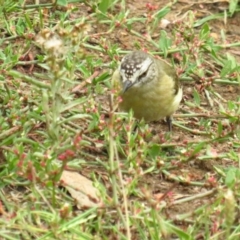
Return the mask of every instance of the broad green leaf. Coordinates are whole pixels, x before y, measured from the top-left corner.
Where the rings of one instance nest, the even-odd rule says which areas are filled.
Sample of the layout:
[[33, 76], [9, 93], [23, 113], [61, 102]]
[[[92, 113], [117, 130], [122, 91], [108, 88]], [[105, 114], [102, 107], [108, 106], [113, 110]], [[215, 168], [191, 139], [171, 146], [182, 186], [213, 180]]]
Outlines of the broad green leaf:
[[103, 0], [99, 3], [98, 7], [99, 9], [102, 13], [106, 13], [109, 7], [112, 5], [113, 1], [111, 0]]
[[66, 6], [68, 3], [68, 1], [66, 0], [57, 0], [57, 5], [64, 6]]
[[237, 9], [238, 1], [239, 0], [230, 0], [229, 7], [230, 16], [232, 16], [236, 10]]
[[198, 92], [194, 89], [193, 92], [194, 101], [196, 104], [196, 105], [200, 106], [200, 101], [201, 103], [200, 97]]

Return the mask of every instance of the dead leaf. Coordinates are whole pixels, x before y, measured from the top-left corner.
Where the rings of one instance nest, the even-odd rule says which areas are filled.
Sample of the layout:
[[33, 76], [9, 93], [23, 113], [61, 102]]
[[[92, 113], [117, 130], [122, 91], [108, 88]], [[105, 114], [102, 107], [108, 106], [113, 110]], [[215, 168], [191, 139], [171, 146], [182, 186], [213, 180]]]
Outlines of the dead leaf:
[[98, 189], [97, 189], [93, 186], [93, 182], [78, 173], [69, 171], [63, 171], [61, 178], [61, 185], [66, 188], [71, 195], [76, 201], [77, 203], [77, 207], [80, 209], [93, 207], [100, 206], [101, 202], [99, 197], [100, 195]]

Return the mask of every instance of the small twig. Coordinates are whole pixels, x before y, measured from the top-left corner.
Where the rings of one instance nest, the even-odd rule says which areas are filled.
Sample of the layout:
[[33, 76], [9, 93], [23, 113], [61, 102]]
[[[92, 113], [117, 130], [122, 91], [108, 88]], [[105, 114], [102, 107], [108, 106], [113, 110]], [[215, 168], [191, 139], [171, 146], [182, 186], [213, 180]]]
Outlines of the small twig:
[[227, 101], [227, 100], [223, 98], [220, 94], [214, 91], [211, 93], [216, 96], [221, 100], [226, 103]]
[[56, 4], [52, 3], [47, 3], [43, 4], [33, 4], [29, 5], [31, 4], [27, 5], [24, 5], [20, 7], [20, 6], [17, 8], [25, 10], [27, 9], [44, 8], [50, 7], [49, 8], [54, 6]]
[[[114, 202], [116, 206], [118, 213], [121, 217], [126, 229], [127, 235], [127, 240], [131, 240], [131, 235], [129, 218], [127, 201], [127, 197], [125, 189], [123, 182], [123, 180], [118, 153], [117, 147], [114, 138], [114, 127], [113, 129], [114, 123], [114, 103], [113, 98], [114, 98], [113, 94], [110, 94], [109, 101], [110, 110], [109, 117], [110, 115], [109, 128], [109, 155], [110, 171], [110, 175], [112, 180], [113, 196]], [[122, 210], [121, 209], [118, 205], [119, 205], [119, 202], [117, 192], [117, 181], [115, 171], [118, 170], [119, 182], [121, 186], [121, 192], [123, 196], [123, 200], [125, 213], [125, 219], [122, 214]]]
[[0, 140], [2, 140], [17, 132], [21, 129], [21, 126], [17, 126], [13, 127], [7, 130], [3, 131], [0, 135]]
[[211, 106], [211, 108], [215, 107], [213, 106], [213, 102], [211, 98], [210, 97], [209, 93], [205, 88], [204, 90], [205, 94], [210, 106]]
[[193, 130], [189, 128], [179, 124], [175, 122], [173, 122], [173, 126], [174, 125], [180, 128], [188, 131], [194, 134], [199, 135], [210, 135], [210, 133], [197, 130]]
[[196, 113], [189, 113], [185, 114], [174, 114], [173, 117], [176, 118], [186, 118], [197, 117], [212, 118], [226, 118], [226, 116], [222, 115], [213, 115], [201, 113], [200, 114]]
[[198, 186], [209, 186], [208, 184], [200, 182], [195, 182], [183, 179], [183, 178], [178, 177], [171, 174], [167, 171], [166, 170], [162, 170], [162, 173], [168, 177], [168, 179], [181, 183], [189, 185]]
[[219, 154], [215, 156], [210, 156], [212, 155], [208, 156], [200, 156], [196, 157], [196, 160], [205, 160], [210, 159], [210, 160], [214, 159], [218, 159], [227, 158], [228, 156], [228, 154]]
[[32, 60], [30, 61], [19, 61], [15, 64], [18, 65], [20, 65], [25, 66], [35, 64], [39, 62], [38, 60]]
[[215, 189], [213, 189], [209, 191], [202, 193], [198, 194], [188, 197], [178, 200], [175, 201], [171, 203], [171, 205], [175, 205], [184, 203], [190, 201], [206, 197], [207, 196], [211, 195], [217, 192], [217, 191], [216, 187]]
[[[233, 81], [221, 79], [217, 79], [213, 80], [213, 83], [220, 84], [236, 85], [239, 85], [239, 82], [237, 81]], [[180, 81], [191, 82], [195, 82], [195, 80], [193, 78], [189, 77], [184, 77], [180, 78]]]
[[100, 71], [95, 71], [91, 76], [84, 81], [80, 83], [80, 84], [73, 88], [71, 92], [73, 93], [80, 92], [78, 91], [87, 85], [87, 84], [91, 84], [94, 78], [96, 78], [100, 73]]

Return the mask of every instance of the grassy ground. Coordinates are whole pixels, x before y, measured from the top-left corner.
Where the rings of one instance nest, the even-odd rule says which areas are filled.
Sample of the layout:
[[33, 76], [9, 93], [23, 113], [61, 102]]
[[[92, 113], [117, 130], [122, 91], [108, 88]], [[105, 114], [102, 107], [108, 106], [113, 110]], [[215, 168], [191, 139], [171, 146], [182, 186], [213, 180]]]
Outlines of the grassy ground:
[[[240, 192], [240, 65], [239, 48], [240, 44], [239, 17], [240, 8], [235, 0], [196, 3], [192, 1], [140, 1], [68, 1], [60, 0], [54, 5], [50, 1], [7, 1], [1, 1], [0, 12], [1, 45], [0, 50], [0, 101], [1, 105], [0, 116], [1, 131], [0, 136], [0, 239], [163, 239], [240, 239], [240, 210], [239, 206]], [[141, 121], [135, 131], [136, 121], [130, 114], [115, 112], [117, 103], [111, 85], [111, 76], [123, 55], [134, 49], [143, 49], [168, 60], [174, 66], [183, 86], [184, 96], [181, 106], [175, 117], [173, 133], [169, 135], [165, 122], [145, 123]], [[84, 194], [92, 203], [85, 205], [67, 189], [61, 176], [66, 170], [83, 175], [92, 181], [99, 194], [97, 203], [84, 180], [75, 180], [77, 191], [82, 186], [86, 188]]]

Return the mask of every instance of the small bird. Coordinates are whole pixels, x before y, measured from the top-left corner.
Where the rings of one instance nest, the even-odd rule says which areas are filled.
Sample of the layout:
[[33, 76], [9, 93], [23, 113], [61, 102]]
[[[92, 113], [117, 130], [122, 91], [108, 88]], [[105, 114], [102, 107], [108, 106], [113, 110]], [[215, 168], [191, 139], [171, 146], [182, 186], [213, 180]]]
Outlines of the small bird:
[[166, 117], [169, 130], [170, 132], [172, 129], [172, 115], [178, 108], [182, 98], [183, 92], [176, 74], [174, 68], [172, 67], [162, 60], [156, 59], [151, 55], [142, 51], [133, 51], [123, 58], [119, 67], [114, 73], [112, 79], [115, 86], [120, 84], [120, 95], [122, 99], [119, 105], [120, 109], [127, 112], [128, 111], [133, 110], [134, 117], [138, 119], [143, 119], [148, 122], [151, 121], [155, 121]]

